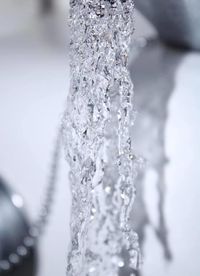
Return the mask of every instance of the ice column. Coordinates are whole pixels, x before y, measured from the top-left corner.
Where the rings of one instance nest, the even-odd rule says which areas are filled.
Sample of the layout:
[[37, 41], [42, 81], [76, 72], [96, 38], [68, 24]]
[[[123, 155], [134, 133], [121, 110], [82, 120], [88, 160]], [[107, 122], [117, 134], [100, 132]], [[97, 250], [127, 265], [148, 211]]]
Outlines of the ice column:
[[102, 276], [106, 275], [113, 276], [120, 274], [121, 269], [127, 267], [132, 271], [138, 268], [140, 257], [137, 234], [129, 227], [129, 217], [135, 195], [135, 188], [134, 183], [138, 168], [139, 160], [133, 153], [131, 137], [131, 131], [134, 121], [134, 111], [132, 106], [133, 86], [127, 69], [128, 51], [131, 35], [134, 29], [133, 22], [133, 16], [134, 6], [132, 0], [71, 0], [70, 19], [71, 38], [70, 49], [71, 82], [66, 111], [63, 122], [63, 136], [66, 157], [70, 165], [70, 178], [72, 198], [71, 231], [71, 246], [68, 258], [67, 276], [84, 276], [89, 275]]

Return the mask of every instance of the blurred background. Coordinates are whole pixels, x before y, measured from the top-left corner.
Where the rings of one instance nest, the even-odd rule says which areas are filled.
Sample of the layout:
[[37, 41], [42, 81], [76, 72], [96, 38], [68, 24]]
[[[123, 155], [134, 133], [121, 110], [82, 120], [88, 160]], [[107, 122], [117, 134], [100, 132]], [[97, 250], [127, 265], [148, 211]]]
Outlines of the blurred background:
[[[139, 234], [143, 253], [144, 264], [138, 275], [145, 276], [189, 276], [200, 276], [199, 254], [200, 250], [200, 221], [199, 217], [200, 203], [200, 165], [199, 161], [200, 147], [200, 130], [199, 126], [200, 112], [200, 52], [167, 46], [159, 40], [156, 29], [136, 10], [135, 25], [136, 29], [131, 49], [130, 70], [135, 87], [135, 105], [138, 112], [133, 138], [135, 142], [135, 151], [146, 159], [146, 170], [139, 175], [137, 181], [138, 194], [132, 214], [132, 222]], [[12, 191], [20, 194], [24, 198], [25, 210], [17, 215], [25, 220], [25, 225], [37, 217], [44, 196], [56, 134], [63, 112], [69, 87], [68, 42], [69, 34], [67, 25], [68, 13], [68, 3], [63, 0], [0, 0], [0, 174], [7, 182]], [[43, 236], [34, 251], [26, 257], [26, 261], [13, 270], [2, 275], [26, 275], [42, 276], [65, 275], [66, 270], [67, 247], [69, 242], [70, 192], [67, 177], [68, 168], [62, 154], [57, 188], [50, 219]], [[3, 240], [7, 233], [3, 230], [6, 223], [12, 225], [11, 217], [4, 214], [3, 191], [0, 192], [0, 260], [3, 253]], [[18, 234], [18, 223], [8, 229]], [[125, 271], [124, 276], [129, 274]]]

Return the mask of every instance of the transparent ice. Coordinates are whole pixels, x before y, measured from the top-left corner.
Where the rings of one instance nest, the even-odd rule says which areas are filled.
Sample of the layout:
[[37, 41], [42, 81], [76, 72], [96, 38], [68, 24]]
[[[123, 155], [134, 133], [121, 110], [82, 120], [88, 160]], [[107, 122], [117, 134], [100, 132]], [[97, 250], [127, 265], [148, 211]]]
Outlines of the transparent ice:
[[122, 271], [128, 267], [131, 276], [138, 267], [140, 262], [140, 253], [137, 234], [129, 225], [130, 212], [135, 198], [135, 187], [134, 183], [141, 160], [135, 156], [133, 151], [131, 135], [135, 114], [132, 104], [133, 99], [133, 86], [127, 69], [128, 57], [128, 50], [134, 26], [134, 6], [132, 0], [71, 0], [70, 24], [71, 34], [70, 50], [71, 68], [71, 83], [66, 110], [63, 122], [63, 138], [65, 146], [65, 153], [71, 169], [69, 177], [71, 183], [72, 203], [71, 226], [71, 249], [68, 257], [67, 276], [84, 276], [89, 275], [102, 276], [106, 275], [113, 276], [121, 275]]

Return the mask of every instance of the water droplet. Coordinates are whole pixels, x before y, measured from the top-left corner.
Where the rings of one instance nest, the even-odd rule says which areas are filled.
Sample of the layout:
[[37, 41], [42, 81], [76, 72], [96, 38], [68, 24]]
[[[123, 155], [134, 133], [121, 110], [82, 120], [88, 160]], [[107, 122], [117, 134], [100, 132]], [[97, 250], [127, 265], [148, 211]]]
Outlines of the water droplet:
[[123, 266], [124, 268], [124, 261], [122, 260], [121, 259], [118, 263], [118, 267], [122, 268]]

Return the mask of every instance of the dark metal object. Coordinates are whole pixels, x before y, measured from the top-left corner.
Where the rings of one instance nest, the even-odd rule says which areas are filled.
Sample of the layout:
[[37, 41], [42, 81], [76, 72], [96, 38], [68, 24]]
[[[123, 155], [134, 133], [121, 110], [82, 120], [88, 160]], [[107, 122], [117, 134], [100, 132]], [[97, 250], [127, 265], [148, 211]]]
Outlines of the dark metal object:
[[42, 0], [40, 1], [41, 3], [41, 11], [44, 15], [45, 14], [52, 12], [54, 9], [54, 1], [52, 0]]
[[[0, 261], [0, 276], [23, 276], [27, 275], [31, 276], [35, 275], [36, 267], [36, 252], [34, 247], [30, 248], [29, 252], [23, 252], [21, 245], [23, 244], [23, 240], [28, 234], [29, 224], [27, 219], [22, 208], [17, 208], [14, 204], [12, 200], [13, 195], [15, 195], [1, 177], [0, 180]], [[24, 255], [24, 259], [20, 259], [20, 255], [16, 255], [17, 248], [20, 254], [20, 246], [21, 248], [21, 254]]]
[[38, 240], [43, 232], [49, 217], [52, 205], [55, 188], [57, 177], [59, 158], [61, 142], [61, 129], [59, 129], [58, 134], [56, 141], [51, 164], [49, 178], [44, 199], [38, 218], [34, 224], [29, 224], [25, 216], [23, 208], [23, 203], [22, 198], [18, 195], [12, 192], [8, 187], [7, 183], [4, 182], [2, 178], [0, 178], [0, 276], [4, 273], [10, 272], [13, 268], [17, 267], [26, 257], [32, 254], [36, 245]]
[[189, 49], [200, 50], [200, 33], [199, 29], [200, 25], [200, 0], [190, 0], [192, 1], [183, 0], [135, 0], [136, 7], [156, 28], [161, 39], [167, 43], [175, 46]]
[[0, 178], [0, 258], [1, 260], [9, 257], [9, 253], [14, 251], [17, 247], [22, 241], [22, 240], [27, 233], [28, 229], [28, 223], [26, 218], [22, 210], [14, 205], [11, 198], [12, 198], [12, 193], [8, 187], [3, 180], [3, 179]]

